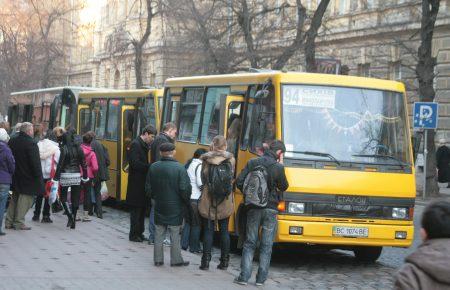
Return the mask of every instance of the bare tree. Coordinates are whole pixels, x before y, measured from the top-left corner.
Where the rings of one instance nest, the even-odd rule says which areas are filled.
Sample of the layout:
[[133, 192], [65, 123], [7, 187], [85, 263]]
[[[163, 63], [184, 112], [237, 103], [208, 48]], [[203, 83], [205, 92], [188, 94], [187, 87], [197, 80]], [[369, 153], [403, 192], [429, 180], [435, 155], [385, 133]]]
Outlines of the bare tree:
[[[416, 73], [419, 84], [419, 96], [421, 101], [430, 102], [434, 100], [435, 96], [435, 91], [433, 85], [435, 77], [434, 69], [436, 65], [436, 59], [432, 54], [432, 43], [435, 24], [439, 10], [440, 0], [422, 0], [422, 13], [420, 35], [421, 42], [418, 51], [418, 62], [416, 68]], [[429, 191], [430, 195], [434, 196], [439, 194], [439, 190], [436, 179], [436, 165], [435, 152], [436, 150], [434, 142], [435, 134], [434, 130], [429, 130], [427, 143], [429, 153], [427, 160], [423, 161], [427, 164], [426, 181], [426, 187]]]

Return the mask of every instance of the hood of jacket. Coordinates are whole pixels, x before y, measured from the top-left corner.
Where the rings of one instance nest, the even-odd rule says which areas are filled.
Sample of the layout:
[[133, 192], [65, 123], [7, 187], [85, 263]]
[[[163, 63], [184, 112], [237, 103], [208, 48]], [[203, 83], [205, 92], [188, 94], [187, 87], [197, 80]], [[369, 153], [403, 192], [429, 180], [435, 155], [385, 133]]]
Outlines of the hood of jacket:
[[450, 238], [444, 238], [442, 239], [433, 239], [425, 241], [417, 250], [417, 251], [408, 256], [405, 260], [405, 262], [410, 263], [414, 265], [429, 276], [435, 280], [441, 283], [446, 284], [450, 284], [450, 277], [449, 273], [450, 265]]
[[80, 145], [81, 149], [82, 149], [84, 154], [87, 155], [91, 153], [92, 151], [93, 153], [93, 150], [91, 146], [83, 143], [83, 144]]
[[43, 160], [44, 160], [50, 157], [56, 153], [59, 149], [58, 143], [48, 139], [43, 139], [37, 143], [39, 149], [40, 159]]
[[206, 162], [210, 164], [218, 165], [222, 163], [222, 162], [226, 160], [230, 160], [233, 158], [233, 154], [229, 153], [231, 152], [223, 151], [211, 151], [204, 154], [200, 157], [201, 160]]

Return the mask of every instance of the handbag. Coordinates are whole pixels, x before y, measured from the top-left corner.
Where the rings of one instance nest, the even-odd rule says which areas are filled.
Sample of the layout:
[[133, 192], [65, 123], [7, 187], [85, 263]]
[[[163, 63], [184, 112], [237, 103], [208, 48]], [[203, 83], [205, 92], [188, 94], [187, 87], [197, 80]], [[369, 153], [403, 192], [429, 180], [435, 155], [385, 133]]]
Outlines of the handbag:
[[101, 200], [103, 201], [107, 199], [108, 199], [109, 196], [108, 191], [107, 185], [105, 181], [102, 181], [101, 183], [101, 187], [100, 191], [101, 195]]
[[52, 155], [51, 160], [51, 164], [50, 179], [46, 182], [45, 186], [45, 190], [44, 197], [47, 198], [50, 196], [51, 191], [53, 183], [54, 183], [53, 178], [54, 178], [56, 169], [55, 168], [55, 163], [54, 159], [55, 155]]

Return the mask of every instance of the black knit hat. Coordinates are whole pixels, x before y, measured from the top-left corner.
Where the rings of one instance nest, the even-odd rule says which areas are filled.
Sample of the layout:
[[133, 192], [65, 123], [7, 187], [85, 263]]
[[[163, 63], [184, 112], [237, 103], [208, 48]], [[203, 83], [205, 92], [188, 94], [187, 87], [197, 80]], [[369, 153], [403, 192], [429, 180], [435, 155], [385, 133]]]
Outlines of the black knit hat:
[[167, 142], [168, 143], [162, 143], [164, 144], [160, 145], [160, 151], [163, 152], [167, 152], [174, 151], [175, 149], [175, 145], [171, 143]]

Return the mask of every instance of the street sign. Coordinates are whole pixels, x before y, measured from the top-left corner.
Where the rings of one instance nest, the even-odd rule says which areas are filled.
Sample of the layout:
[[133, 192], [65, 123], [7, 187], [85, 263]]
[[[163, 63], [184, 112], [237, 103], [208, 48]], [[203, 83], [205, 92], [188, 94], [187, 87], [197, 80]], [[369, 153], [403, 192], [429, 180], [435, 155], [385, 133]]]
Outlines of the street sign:
[[415, 102], [414, 105], [413, 121], [413, 125], [414, 129], [436, 129], [438, 121], [438, 103], [430, 102]]

